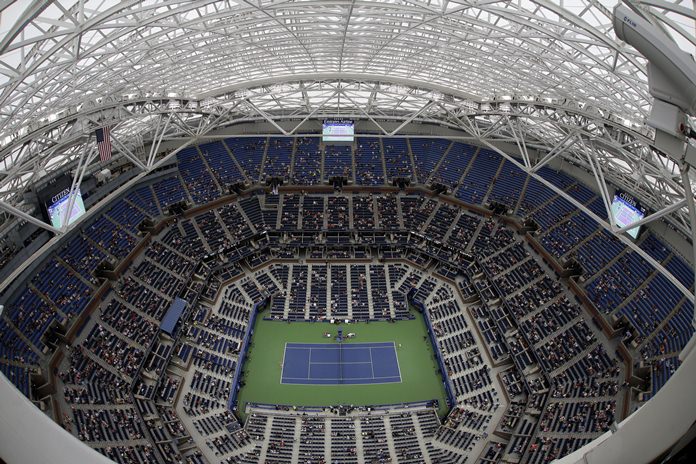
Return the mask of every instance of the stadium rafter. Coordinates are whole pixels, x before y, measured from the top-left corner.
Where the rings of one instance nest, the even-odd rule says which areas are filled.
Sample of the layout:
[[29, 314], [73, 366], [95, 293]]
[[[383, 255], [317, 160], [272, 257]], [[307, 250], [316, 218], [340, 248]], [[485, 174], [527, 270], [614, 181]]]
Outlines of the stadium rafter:
[[[63, 164], [56, 164], [54, 154], [60, 153], [82, 169], [74, 171], [74, 177], [83, 176], [87, 170], [102, 168], [95, 160], [85, 163], [82, 158], [94, 153], [94, 129], [101, 124], [111, 125], [117, 155], [114, 159], [128, 162], [141, 171], [136, 180], [177, 153], [157, 153], [162, 141], [176, 141], [184, 146], [209, 138], [220, 138], [210, 132], [246, 122], [269, 122], [273, 129], [268, 135], [307, 135], [302, 129], [306, 121], [337, 115], [370, 121], [382, 136], [408, 135], [408, 123], [434, 124], [458, 130], [446, 138], [466, 141], [494, 149], [595, 219], [607, 229], [620, 235], [627, 231], [603, 220], [568, 194], [537, 175], [536, 171], [557, 156], [592, 173], [606, 207], [610, 202], [608, 184], [633, 192], [653, 211], [643, 222], [666, 218], [685, 235], [691, 236], [690, 218], [680, 168], [652, 144], [647, 131], [628, 127], [595, 107], [567, 101], [514, 96], [479, 102], [431, 89], [407, 86], [400, 82], [327, 79], [316, 81], [280, 81], [246, 89], [236, 89], [217, 97], [203, 100], [139, 98], [135, 97], [102, 99], [88, 111], [69, 113], [53, 122], [44, 134], [28, 133], [14, 144], [25, 158], [14, 167], [18, 173], [42, 176], [41, 170], [64, 169]], [[58, 233], [66, 232], [68, 228], [58, 231], [38, 220], [27, 217], [13, 200], [22, 198], [15, 194], [33, 185], [19, 176], [8, 175], [0, 181], [5, 196], [0, 202], [0, 209]], [[693, 295], [648, 255], [624, 237], [620, 238], [664, 273], [686, 294]], [[43, 156], [31, 156], [39, 151]]]
[[[267, 121], [281, 134], [301, 134], [303, 121], [338, 114], [370, 121], [386, 136], [401, 134], [409, 122], [432, 123], [465, 131], [461, 138], [485, 145], [506, 144], [531, 174], [557, 156], [592, 173], [606, 205], [610, 202], [608, 184], [633, 192], [652, 212], [644, 222], [661, 218], [693, 240], [692, 214], [688, 210], [692, 180], [676, 163], [653, 146], [653, 132], [643, 124], [653, 102], [647, 88], [646, 59], [613, 34], [611, 0], [581, 0], [572, 4], [558, 0], [523, 0], [519, 2], [425, 1], [283, 1], [255, 2], [230, 0], [166, 1], [58, 1], [9, 2], [0, 7], [1, 20], [9, 26], [0, 43], [0, 210], [27, 220], [32, 213], [23, 202], [23, 194], [48, 173], [80, 165], [75, 177], [100, 168], [81, 159], [93, 152], [95, 126], [111, 124], [117, 160], [126, 161], [144, 173], [162, 161], [157, 149], [164, 140], [197, 141], [216, 129], [251, 121]], [[693, 52], [696, 40], [686, 24], [694, 22], [693, 8], [654, 0], [627, 3], [665, 31], [684, 50]], [[617, 234], [626, 232], [611, 224], [604, 225]]]

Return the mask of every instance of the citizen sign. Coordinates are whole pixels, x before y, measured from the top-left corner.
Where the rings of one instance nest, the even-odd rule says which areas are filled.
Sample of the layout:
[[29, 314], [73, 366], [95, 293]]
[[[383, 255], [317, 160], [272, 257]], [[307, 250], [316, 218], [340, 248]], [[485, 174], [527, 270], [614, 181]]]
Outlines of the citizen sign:
[[636, 200], [632, 197], [622, 192], [619, 195], [623, 200], [635, 207], [636, 205]]
[[70, 190], [67, 188], [62, 191], [58, 193], [51, 198], [52, 203], [55, 203], [61, 199], [68, 195]]

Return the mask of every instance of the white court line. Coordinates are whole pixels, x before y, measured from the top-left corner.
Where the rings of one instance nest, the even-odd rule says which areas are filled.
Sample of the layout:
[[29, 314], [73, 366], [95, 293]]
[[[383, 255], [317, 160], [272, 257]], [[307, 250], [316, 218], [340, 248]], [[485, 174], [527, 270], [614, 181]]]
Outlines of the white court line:
[[[399, 384], [404, 383], [399, 381], [387, 381], [379, 382], [371, 381], [373, 382], [355, 383], [300, 383], [286, 382], [282, 384], [287, 385], [305, 385], [327, 387], [356, 386], [355, 385], [365, 386], [380, 385], [392, 385], [397, 383]], [[321, 379], [324, 380], [332, 380], [337, 381], [342, 379]], [[364, 379], [357, 379], [360, 380], [371, 380], [368, 378]], [[297, 380], [307, 380], [302, 378]]]
[[281, 376], [280, 380], [280, 384], [283, 384], [284, 373], [285, 363], [285, 356], [287, 348], [287, 341], [285, 344], [282, 361]]
[[[314, 349], [320, 350], [324, 349], [331, 350], [339, 349], [337, 345], [332, 345], [317, 343], [307, 343], [302, 345], [323, 345], [319, 348], [314, 348], [305, 346], [301, 347], [288, 347], [287, 341], [285, 344], [285, 350], [296, 349], [309, 350], [310, 354], [308, 362], [308, 377], [303, 378], [291, 377], [285, 377], [286, 380], [332, 380], [337, 381], [346, 379], [332, 378], [313, 378], [309, 376], [312, 364], [339, 364], [335, 362], [311, 362], [311, 351]], [[361, 378], [352, 377], [347, 380], [374, 380], [396, 378], [396, 376], [386, 376], [374, 377], [374, 366], [371, 352], [373, 348], [380, 349], [389, 348], [389, 345], [365, 347], [365, 346], [354, 345], [349, 347], [344, 346], [344, 349], [368, 349], [370, 354], [370, 361], [372, 373], [372, 378], [365, 377]], [[374, 385], [382, 384], [403, 383], [395, 342], [391, 341], [391, 347], [396, 359], [398, 374], [398, 381], [386, 382], [381, 382], [367, 383]], [[346, 362], [341, 364], [366, 364], [369, 362]], [[312, 384], [313, 385], [335, 386], [339, 384]], [[285, 365], [284, 362], [285, 356], [284, 352], [283, 363], [283, 373]], [[283, 381], [284, 377], [281, 375], [281, 384], [285, 384]]]
[[[383, 379], [396, 378], [396, 376], [384, 376], [380, 377], [352, 377], [346, 380], [374, 380]], [[286, 380], [342, 380], [339, 378], [322, 378], [308, 379], [304, 378], [286, 377]], [[401, 383], [399, 382], [388, 382], [391, 383]], [[345, 380], [347, 379], [342, 379]]]
[[[339, 349], [338, 345], [328, 345], [324, 346], [317, 348], [318, 347], [301, 346], [303, 347], [297, 346], [290, 346], [285, 349], [291, 350], [295, 349], [299, 350], [308, 349], [315, 349], [322, 350], [320, 349], [333, 350], [337, 350]], [[374, 349], [385, 348], [389, 348], [389, 345], [379, 346], [365, 346], [347, 345], [343, 345], [343, 350], [367, 349], [376, 348]], [[315, 345], [322, 345], [320, 344], [312, 344]]]
[[394, 342], [392, 342], [394, 353], [396, 359], [397, 367], [399, 374], [399, 383], [402, 383], [402, 378], [400, 368], [397, 351], [396, 352], [396, 347]]
[[374, 367], [372, 357], [372, 349], [370, 346], [369, 350], [370, 356], [370, 363], [372, 375], [373, 380], [375, 378], [374, 373]]
[[[280, 384], [284, 384], [283, 379], [297, 379], [299, 378], [291, 377], [284, 377], [285, 361], [285, 355], [287, 350], [289, 349], [293, 349], [293, 347], [288, 348], [287, 346], [288, 342], [285, 343], [283, 358], [282, 361], [282, 368], [281, 373]], [[302, 379], [308, 380], [312, 380], [309, 376], [310, 374], [309, 370], [311, 366], [311, 349], [313, 348], [301, 348], [305, 350], [309, 349], [310, 351], [310, 357], [308, 361], [308, 370], [307, 377]], [[300, 348], [296, 348], [294, 349], [298, 349]]]
[[372, 362], [370, 361], [367, 361], [363, 362], [340, 362], [342, 363], [334, 362], [310, 362], [310, 364], [329, 364], [333, 365], [344, 364], [368, 364]]

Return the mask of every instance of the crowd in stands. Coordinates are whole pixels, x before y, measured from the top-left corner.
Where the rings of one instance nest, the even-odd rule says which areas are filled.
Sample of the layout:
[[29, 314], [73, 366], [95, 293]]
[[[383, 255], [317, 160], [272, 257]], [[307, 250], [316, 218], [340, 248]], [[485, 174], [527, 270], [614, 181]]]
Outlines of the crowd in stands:
[[367, 137], [358, 139], [355, 152], [356, 178], [356, 182], [361, 185], [381, 185], [384, 183], [383, 160], [380, 139], [376, 138]]
[[[513, 436], [508, 442], [485, 447], [484, 462], [496, 462], [503, 450], [509, 454], [528, 452], [530, 462], [547, 462], [599, 435], [616, 419], [619, 397], [626, 387], [618, 359], [586, 319], [584, 309], [521, 238], [496, 218], [483, 218], [445, 202], [417, 193], [379, 195], [368, 193], [252, 195], [187, 218], [178, 217], [149, 242], [143, 253], [96, 303], [98, 307], [57, 372], [64, 402], [70, 406], [63, 425], [79, 437], [119, 462], [155, 462], [159, 456], [184, 456], [189, 462], [203, 462], [196, 452], [181, 453], [168, 440], [177, 432], [173, 427], [153, 448], [147, 432], [171, 413], [171, 405], [180, 390], [187, 414], [196, 417], [197, 432], [213, 453], [232, 462], [252, 462], [261, 452], [280, 462], [289, 459], [288, 449], [321, 461], [330, 447], [332, 455], [348, 462], [355, 458], [354, 442], [360, 438], [376, 461], [390, 456], [399, 462], [419, 462], [425, 452], [455, 461], [459, 458], [452, 449], [474, 449], [481, 437], [470, 432], [485, 427], [500, 403], [494, 377], [472, 331], [480, 331], [494, 359], [514, 361], [502, 379], [516, 403], [508, 410], [502, 427]], [[618, 319], [639, 360], [651, 367], [650, 393], [654, 395], [680, 364], [676, 356], [690, 339], [694, 306], [669, 281], [585, 214], [537, 180], [528, 177], [500, 153], [440, 139], [359, 138], [354, 147], [322, 146], [317, 138], [234, 138], [187, 148], [177, 154], [177, 169], [141, 183], [67, 239], [15, 290], [1, 318], [0, 368], [27, 396], [32, 397], [31, 376], [45, 353], [54, 349], [45, 336], [53, 323], [67, 328], [86, 309], [102, 282], [95, 273], [101, 263], [122, 261], [146, 235], [138, 226], [146, 217], [155, 221], [170, 214], [169, 208], [178, 201], [201, 206], [228, 193], [227, 186], [235, 182], [255, 182], [275, 176], [310, 186], [342, 175], [358, 185], [381, 185], [395, 178], [407, 178], [426, 185], [439, 182], [449, 189], [455, 199], [485, 207], [490, 200], [501, 202], [520, 219], [533, 219], [539, 226], [533, 237], [556, 259], [577, 259], [583, 271], [580, 282], [591, 302], [611, 323]], [[274, 438], [259, 449], [235, 429], [233, 445], [219, 438], [235, 425], [224, 403], [232, 386], [230, 379], [252, 305], [270, 296], [272, 317], [311, 320], [337, 315], [356, 319], [405, 318], [409, 315], [407, 293], [426, 306], [459, 409], [451, 418], [451, 429], [417, 434], [415, 414], [388, 418], [395, 455], [378, 432], [380, 421], [364, 418], [326, 421], [270, 416], [249, 422], [244, 432], [253, 437], [269, 426]], [[234, 279], [235, 297], [227, 295], [219, 314], [198, 305], [180, 331], [186, 342], [157, 342], [158, 326], [174, 297], [186, 291], [214, 302], [219, 289]], [[648, 230], [636, 243], [688, 287], [693, 285], [693, 269], [681, 256]], [[596, 194], [574, 178], [546, 167], [539, 174], [602, 217], [607, 217]], [[386, 261], [375, 263], [324, 263], [264, 265], [274, 259], [294, 259], [298, 243], [309, 249], [308, 256], [354, 259], [374, 256]], [[203, 284], [192, 280], [195, 268], [206, 257], [220, 254], [219, 268], [212, 274], [207, 294]], [[164, 371], [172, 358], [195, 371], [186, 381]], [[475, 328], [463, 316], [459, 295], [479, 302], [472, 312]], [[317, 439], [295, 446], [294, 438], [281, 438], [289, 429]], [[0, 262], [10, 262], [16, 250], [9, 246], [0, 249]], [[131, 393], [131, 386], [150, 412], [144, 415]], [[442, 449], [423, 449], [423, 436]], [[245, 268], [259, 269], [255, 274], [238, 278]], [[265, 243], [257, 239], [264, 230], [272, 234]], [[157, 397], [169, 410], [160, 411], [154, 406]], [[380, 251], [372, 256], [363, 242]], [[330, 444], [320, 431], [330, 430]], [[445, 280], [432, 278], [430, 268]], [[360, 434], [350, 424], [361, 423]]]

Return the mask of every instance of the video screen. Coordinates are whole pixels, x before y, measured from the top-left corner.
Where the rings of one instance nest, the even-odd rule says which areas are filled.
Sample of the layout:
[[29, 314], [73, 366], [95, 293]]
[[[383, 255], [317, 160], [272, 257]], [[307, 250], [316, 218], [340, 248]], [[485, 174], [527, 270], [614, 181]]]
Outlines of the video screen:
[[324, 120], [322, 132], [322, 142], [354, 142], [354, 120], [340, 120], [336, 119], [334, 120]]
[[[618, 227], [624, 227], [629, 225], [644, 218], [645, 214], [633, 198], [623, 193], [619, 193], [614, 196], [611, 206], [612, 215]], [[640, 230], [640, 227], [627, 230], [627, 234], [636, 239]]]
[[[63, 228], [64, 222], [65, 214], [69, 206], [69, 202], [71, 197], [68, 189], [66, 189], [53, 197], [54, 202], [47, 208], [48, 214], [52, 225], [57, 228]], [[85, 209], [80, 189], [79, 188], [74, 192], [75, 198], [72, 209], [68, 216], [68, 224], [72, 224], [74, 222], [85, 213]]]

